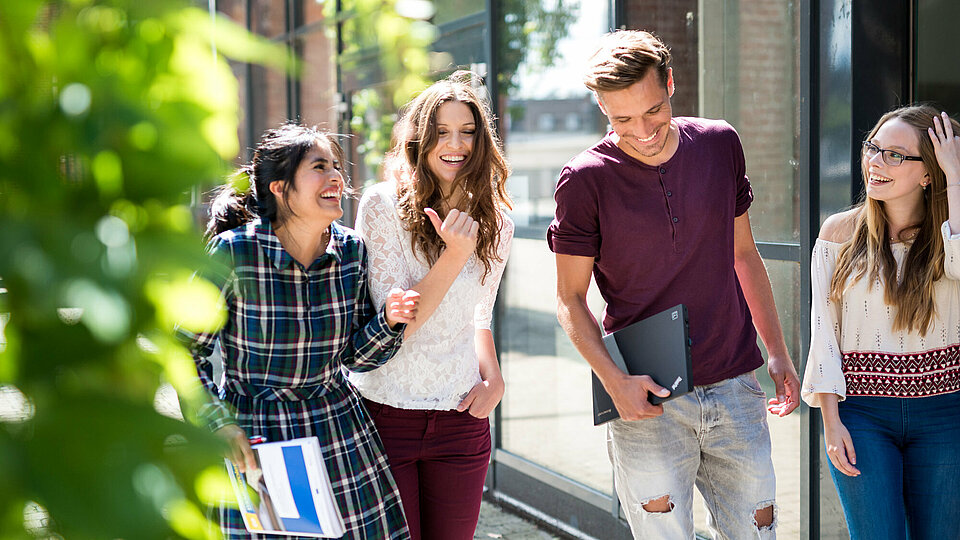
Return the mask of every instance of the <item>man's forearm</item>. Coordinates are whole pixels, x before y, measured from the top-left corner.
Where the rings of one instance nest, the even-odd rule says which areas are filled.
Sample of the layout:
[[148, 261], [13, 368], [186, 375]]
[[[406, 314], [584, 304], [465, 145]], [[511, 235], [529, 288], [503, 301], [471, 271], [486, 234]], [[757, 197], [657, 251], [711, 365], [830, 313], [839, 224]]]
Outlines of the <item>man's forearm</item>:
[[770, 356], [784, 357], [788, 354], [782, 330], [776, 309], [773, 293], [767, 272], [759, 253], [755, 253], [745, 257], [736, 264], [735, 269], [746, 301], [751, 313], [755, 327]]
[[602, 334], [599, 324], [589, 309], [584, 299], [576, 298], [561, 299], [558, 303], [558, 319], [562, 327], [577, 350], [605, 385], [610, 378], [618, 375], [622, 377], [623, 373], [611, 360], [602, 339]]

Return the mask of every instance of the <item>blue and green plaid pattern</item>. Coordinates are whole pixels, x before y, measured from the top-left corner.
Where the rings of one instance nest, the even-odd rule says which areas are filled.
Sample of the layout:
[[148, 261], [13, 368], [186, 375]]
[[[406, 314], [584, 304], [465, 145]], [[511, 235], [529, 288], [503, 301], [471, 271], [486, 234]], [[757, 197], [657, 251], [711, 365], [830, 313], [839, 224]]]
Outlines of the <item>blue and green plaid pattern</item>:
[[[269, 442], [313, 435], [319, 438], [328, 473], [348, 531], [344, 539], [409, 539], [397, 490], [372, 422], [340, 368], [363, 371], [377, 368], [394, 355], [402, 342], [403, 324], [390, 330], [383, 311], [371, 306], [366, 279], [365, 247], [353, 231], [333, 223], [327, 251], [305, 269], [284, 250], [268, 222], [257, 220], [222, 234], [211, 243], [211, 254], [224, 263], [223, 271], [210, 276], [220, 286], [229, 313], [226, 324], [217, 334], [182, 334], [190, 340], [201, 381], [216, 398], [200, 412], [201, 417], [213, 430], [235, 421], [250, 436], [263, 435]], [[226, 538], [250, 538], [237, 511], [221, 507], [221, 526]], [[214, 383], [209, 358], [219, 338], [225, 372], [220, 384]]]

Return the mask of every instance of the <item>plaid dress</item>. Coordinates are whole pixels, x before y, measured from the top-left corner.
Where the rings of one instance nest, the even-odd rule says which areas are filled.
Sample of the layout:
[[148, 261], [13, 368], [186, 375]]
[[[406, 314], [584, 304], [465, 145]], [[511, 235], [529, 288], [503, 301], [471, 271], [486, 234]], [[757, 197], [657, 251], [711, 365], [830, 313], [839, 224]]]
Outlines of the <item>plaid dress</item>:
[[[382, 309], [378, 313], [370, 303], [366, 278], [366, 253], [360, 238], [351, 230], [333, 223], [327, 250], [306, 269], [283, 249], [268, 221], [255, 220], [215, 238], [210, 247], [213, 256], [223, 262], [222, 271], [214, 273], [229, 312], [225, 326], [216, 334], [184, 334], [191, 342], [201, 381], [216, 398], [200, 410], [201, 420], [214, 430], [234, 421], [250, 436], [263, 436], [270, 442], [317, 435], [346, 530], [345, 539], [409, 539], [397, 489], [370, 417], [342, 373], [341, 366], [360, 371], [375, 369], [394, 355], [402, 341], [402, 325], [391, 331]], [[220, 522], [225, 538], [286, 538], [290, 536], [252, 535], [246, 531], [239, 511], [220, 505]], [[225, 372], [219, 384], [214, 382], [209, 358], [219, 338]]]

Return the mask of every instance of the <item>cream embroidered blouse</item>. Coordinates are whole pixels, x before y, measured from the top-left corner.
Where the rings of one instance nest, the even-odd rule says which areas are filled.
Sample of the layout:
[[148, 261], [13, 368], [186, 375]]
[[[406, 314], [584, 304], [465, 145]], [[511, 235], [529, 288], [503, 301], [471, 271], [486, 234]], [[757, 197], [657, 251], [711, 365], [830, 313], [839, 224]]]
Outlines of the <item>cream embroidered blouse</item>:
[[[945, 276], [935, 284], [935, 299], [936, 315], [926, 335], [922, 336], [916, 332], [892, 332], [895, 309], [884, 302], [882, 284], [879, 279], [873, 281], [863, 278], [845, 293], [842, 304], [838, 306], [827, 298], [841, 244], [818, 239], [813, 250], [811, 264], [812, 284], [811, 343], [801, 391], [802, 398], [811, 406], [819, 406], [818, 393], [834, 393], [842, 400], [849, 395], [913, 398], [960, 391], [960, 263], [960, 234], [953, 235], [946, 221], [941, 228], [945, 249]], [[896, 243], [891, 246], [900, 273], [909, 243]]]
[[[365, 398], [399, 408], [441, 410], [454, 409], [473, 387], [481, 381], [475, 343], [475, 330], [491, 328], [492, 312], [514, 232], [514, 223], [501, 212], [502, 223], [498, 251], [501, 261], [493, 265], [491, 272], [481, 284], [484, 268], [475, 255], [470, 258], [431, 317], [412, 335], [405, 338], [400, 350], [389, 362], [374, 371], [349, 373], [349, 379]], [[359, 205], [357, 228], [367, 247], [369, 287], [375, 305], [383, 304], [390, 289], [396, 287], [408, 289], [424, 278], [431, 267], [411, 250], [411, 234], [405, 230], [396, 209], [397, 203], [396, 183], [382, 182], [367, 189]]]

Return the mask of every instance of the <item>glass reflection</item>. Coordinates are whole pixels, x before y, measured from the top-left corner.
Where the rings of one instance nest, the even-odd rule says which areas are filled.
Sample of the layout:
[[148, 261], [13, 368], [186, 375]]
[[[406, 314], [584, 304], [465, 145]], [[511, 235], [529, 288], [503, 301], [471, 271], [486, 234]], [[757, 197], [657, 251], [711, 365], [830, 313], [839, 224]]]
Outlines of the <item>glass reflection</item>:
[[[511, 215], [517, 226], [501, 297], [505, 302], [505, 321], [500, 324], [501, 358], [507, 388], [501, 411], [502, 448], [601, 492], [612, 494], [610, 465], [606, 456], [604, 428], [593, 427], [589, 367], [574, 349], [556, 321], [554, 257], [545, 244], [545, 230], [554, 214], [553, 192], [560, 169], [568, 160], [600, 139], [607, 125], [580, 78], [580, 70], [599, 38], [609, 28], [609, 13], [586, 0], [551, 3], [528, 0], [505, 1], [497, 51], [500, 67], [498, 86], [505, 147], [513, 172], [508, 185], [516, 205]], [[594, 291], [591, 305], [599, 315], [602, 304]]]

